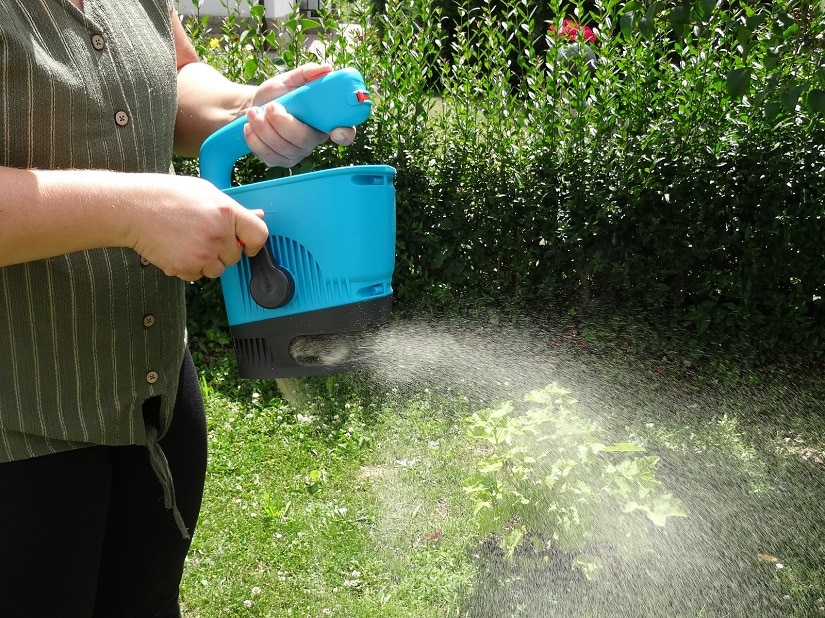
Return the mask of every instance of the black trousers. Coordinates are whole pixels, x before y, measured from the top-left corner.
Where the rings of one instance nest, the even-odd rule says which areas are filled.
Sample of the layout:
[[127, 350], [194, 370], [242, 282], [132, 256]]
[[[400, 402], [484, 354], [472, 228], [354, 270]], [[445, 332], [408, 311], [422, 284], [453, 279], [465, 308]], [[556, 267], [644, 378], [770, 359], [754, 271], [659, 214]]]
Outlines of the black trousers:
[[[151, 467], [146, 448], [135, 446], [112, 447], [96, 446], [9, 463], [0, 464], [0, 616], [7, 618], [120, 618], [179, 617], [178, 595], [181, 576], [190, 541], [184, 540], [171, 512], [165, 508], [162, 487]], [[189, 531], [194, 532], [201, 504], [206, 466], [206, 428], [203, 401], [192, 359], [187, 353], [181, 372], [181, 382], [171, 427], [160, 443], [170, 465], [179, 509]], [[147, 401], [143, 412], [151, 416], [157, 402]]]

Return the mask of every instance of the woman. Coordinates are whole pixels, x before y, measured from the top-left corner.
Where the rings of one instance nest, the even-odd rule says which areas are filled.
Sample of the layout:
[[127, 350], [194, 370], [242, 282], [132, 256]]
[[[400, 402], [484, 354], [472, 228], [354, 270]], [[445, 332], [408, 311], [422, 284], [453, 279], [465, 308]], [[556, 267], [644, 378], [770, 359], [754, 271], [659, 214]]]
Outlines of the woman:
[[0, 270], [0, 615], [6, 617], [179, 616], [178, 593], [182, 568], [200, 506], [206, 462], [205, 421], [197, 377], [185, 346], [184, 282], [219, 275], [245, 252], [254, 255], [269, 237], [260, 213], [248, 211], [204, 180], [170, 174], [173, 152], [193, 157], [207, 135], [244, 113], [249, 120], [245, 136], [252, 150], [269, 165], [293, 166], [327, 138], [345, 146], [355, 138], [354, 128], [335, 129], [329, 137], [302, 124], [276, 104], [262, 105], [332, 69], [310, 64], [271, 79], [257, 87], [232, 83], [199, 61], [169, 0], [8, 0], [0, 4]]

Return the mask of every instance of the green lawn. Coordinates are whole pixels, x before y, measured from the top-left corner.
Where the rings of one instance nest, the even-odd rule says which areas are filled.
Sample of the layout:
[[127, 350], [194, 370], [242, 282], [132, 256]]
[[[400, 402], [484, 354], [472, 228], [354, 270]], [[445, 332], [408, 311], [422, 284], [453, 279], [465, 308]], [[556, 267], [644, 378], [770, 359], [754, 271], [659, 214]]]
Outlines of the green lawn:
[[[219, 616], [465, 617], [476, 618], [567, 616], [825, 616], [825, 414], [819, 368], [812, 365], [748, 368], [725, 355], [700, 354], [690, 344], [655, 341], [631, 325], [588, 325], [574, 329], [562, 322], [539, 329], [477, 321], [472, 323], [395, 325], [382, 345], [384, 368], [373, 374], [308, 380], [309, 403], [292, 406], [281, 397], [274, 382], [236, 380], [231, 358], [218, 359], [202, 368], [209, 418], [210, 460], [204, 509], [185, 575], [183, 601], [186, 618]], [[632, 441], [659, 458], [658, 479], [691, 513], [660, 528], [650, 526], [648, 539], [633, 554], [623, 557], [599, 547], [606, 566], [590, 579], [571, 569], [572, 557], [561, 552], [524, 548], [508, 561], [494, 539], [479, 539], [474, 529], [473, 506], [464, 489], [483, 449], [466, 435], [463, 420], [476, 409], [506, 400], [520, 401], [531, 388], [557, 381], [576, 397], [578, 409], [617, 440]]]

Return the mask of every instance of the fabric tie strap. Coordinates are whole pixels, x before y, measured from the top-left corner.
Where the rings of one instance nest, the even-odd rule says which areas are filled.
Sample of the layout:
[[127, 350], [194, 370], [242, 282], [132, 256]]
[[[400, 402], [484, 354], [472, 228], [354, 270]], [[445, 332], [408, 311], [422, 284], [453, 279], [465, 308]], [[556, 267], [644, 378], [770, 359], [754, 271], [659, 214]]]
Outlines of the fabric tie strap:
[[188, 529], [176, 504], [174, 486], [171, 471], [169, 467], [168, 461], [158, 441], [158, 430], [153, 426], [149, 424], [146, 428], [147, 444], [151, 466], [161, 484], [164, 494], [164, 503], [166, 508], [171, 510], [176, 523], [184, 539], [189, 540], [191, 536]]

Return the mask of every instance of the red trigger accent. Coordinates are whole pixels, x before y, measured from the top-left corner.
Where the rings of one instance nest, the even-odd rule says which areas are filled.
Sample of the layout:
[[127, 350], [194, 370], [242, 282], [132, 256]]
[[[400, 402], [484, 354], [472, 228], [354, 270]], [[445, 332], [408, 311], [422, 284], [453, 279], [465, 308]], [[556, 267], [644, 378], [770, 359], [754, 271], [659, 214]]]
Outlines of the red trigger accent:
[[369, 94], [363, 91], [359, 90], [355, 92], [358, 103], [362, 103], [369, 100]]

